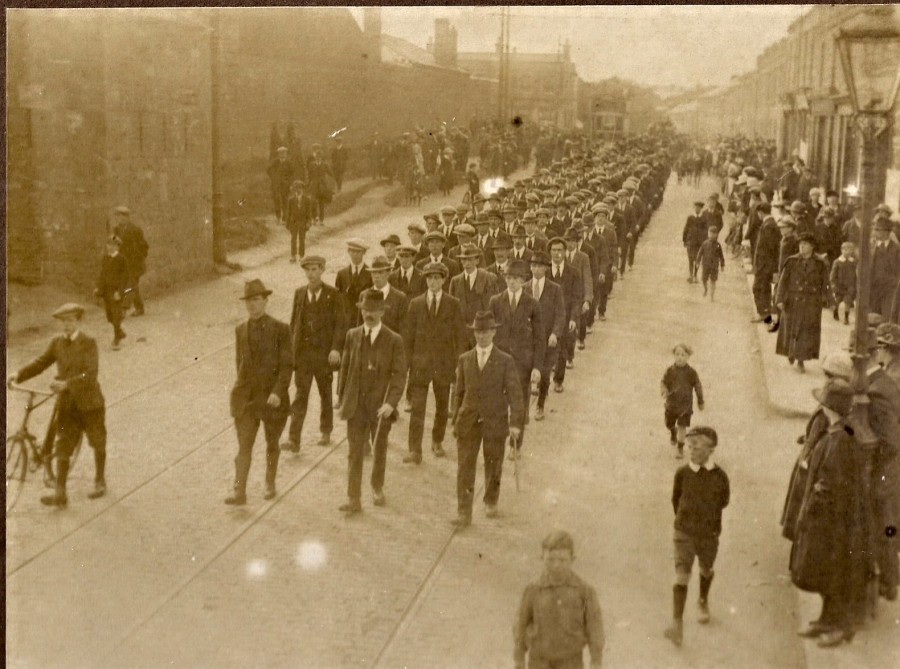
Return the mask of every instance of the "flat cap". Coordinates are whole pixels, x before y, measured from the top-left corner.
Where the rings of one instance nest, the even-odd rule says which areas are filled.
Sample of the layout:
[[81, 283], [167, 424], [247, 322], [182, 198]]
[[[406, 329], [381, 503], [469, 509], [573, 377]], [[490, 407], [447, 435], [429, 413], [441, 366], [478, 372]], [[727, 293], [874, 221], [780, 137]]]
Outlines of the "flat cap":
[[453, 215], [457, 212], [456, 208], [451, 205], [446, 205], [441, 207], [440, 211], [442, 215], [446, 214], [447, 215]]
[[453, 233], [457, 235], [461, 235], [472, 236], [476, 235], [476, 231], [474, 227], [467, 223], [463, 223], [458, 225], [453, 229]]
[[447, 240], [445, 235], [439, 231], [432, 231], [425, 235], [424, 240], [427, 243], [433, 241], [439, 241], [445, 244]]
[[315, 255], [308, 255], [303, 257], [300, 261], [300, 266], [303, 268], [313, 265], [320, 265], [324, 268], [326, 264], [326, 260], [323, 256]]
[[409, 231], [417, 231], [423, 234], [427, 231], [425, 227], [422, 223], [416, 221], [408, 224], [407, 229]]
[[437, 262], [429, 262], [420, 270], [424, 276], [439, 274], [445, 278], [448, 276], [449, 272], [448, 268], [443, 263]]
[[347, 240], [346, 244], [347, 248], [351, 250], [364, 251], [368, 251], [368, 246], [361, 238], [355, 237]]
[[84, 307], [76, 303], [65, 303], [56, 309], [52, 314], [53, 317], [58, 319], [70, 315], [74, 315], [81, 317], [85, 311]]

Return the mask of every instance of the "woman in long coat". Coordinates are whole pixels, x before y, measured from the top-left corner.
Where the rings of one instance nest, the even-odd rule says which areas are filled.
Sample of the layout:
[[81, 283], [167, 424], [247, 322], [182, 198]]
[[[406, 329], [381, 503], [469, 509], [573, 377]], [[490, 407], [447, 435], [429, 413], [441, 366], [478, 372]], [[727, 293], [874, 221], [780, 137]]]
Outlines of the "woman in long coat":
[[821, 340], [821, 329], [822, 311], [828, 299], [828, 268], [824, 261], [814, 256], [815, 237], [808, 233], [800, 236], [799, 241], [800, 253], [787, 259], [780, 275], [776, 295], [776, 302], [781, 314], [776, 349], [776, 353], [787, 357], [790, 364], [797, 360], [799, 371], [804, 371], [804, 360], [818, 359]]
[[849, 384], [841, 380], [830, 380], [824, 388], [812, 391], [829, 421], [827, 432], [819, 441], [811, 455], [803, 500], [796, 523], [796, 535], [791, 556], [791, 578], [794, 585], [803, 590], [820, 594], [822, 598], [821, 616], [799, 634], [804, 637], [815, 638], [820, 647], [832, 647], [852, 639], [854, 630], [851, 609], [856, 589], [867, 582], [865, 515], [858, 446], [846, 421], [852, 405], [853, 392]]

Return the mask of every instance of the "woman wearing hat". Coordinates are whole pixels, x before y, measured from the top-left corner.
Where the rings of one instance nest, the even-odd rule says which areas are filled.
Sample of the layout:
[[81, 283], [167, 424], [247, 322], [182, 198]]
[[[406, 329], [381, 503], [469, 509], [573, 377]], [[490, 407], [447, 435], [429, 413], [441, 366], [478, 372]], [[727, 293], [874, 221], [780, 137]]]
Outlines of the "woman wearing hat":
[[799, 253], [788, 258], [781, 273], [776, 291], [776, 303], [781, 313], [776, 353], [787, 357], [790, 364], [797, 361], [799, 371], [805, 371], [804, 361], [818, 358], [821, 340], [821, 329], [822, 311], [828, 300], [828, 268], [824, 261], [814, 255], [815, 236], [806, 232], [798, 239]]

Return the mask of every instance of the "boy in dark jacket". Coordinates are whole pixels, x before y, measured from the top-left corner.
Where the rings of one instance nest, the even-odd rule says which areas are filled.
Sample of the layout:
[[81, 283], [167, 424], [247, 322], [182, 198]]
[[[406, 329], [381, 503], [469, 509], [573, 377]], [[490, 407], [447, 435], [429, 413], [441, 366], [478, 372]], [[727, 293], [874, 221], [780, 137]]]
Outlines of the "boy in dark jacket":
[[661, 394], [665, 401], [665, 423], [670, 432], [670, 442], [673, 446], [677, 445], [677, 458], [682, 459], [685, 437], [685, 430], [690, 424], [693, 408], [693, 395], [696, 391], [700, 411], [704, 409], [703, 389], [697, 373], [687, 362], [693, 351], [687, 344], [677, 344], [672, 351], [676, 361], [665, 371], [661, 384]]
[[854, 243], [845, 241], [841, 246], [841, 255], [833, 262], [830, 274], [830, 283], [833, 293], [834, 302], [833, 315], [835, 320], [839, 320], [839, 307], [844, 304], [844, 323], [849, 325], [849, 314], [853, 307], [856, 294], [857, 272], [857, 263], [854, 253]]
[[123, 297], [129, 282], [128, 270], [124, 257], [119, 253], [120, 245], [120, 239], [113, 234], [106, 241], [106, 252], [101, 261], [101, 269], [94, 294], [103, 299], [108, 322], [112, 324], [114, 331], [114, 337], [112, 345], [113, 350], [119, 350], [121, 340], [125, 338], [126, 334], [121, 327], [123, 316]]
[[722, 511], [729, 504], [730, 492], [729, 480], [725, 472], [710, 459], [717, 445], [717, 433], [710, 427], [696, 426], [686, 434], [691, 461], [677, 470], [674, 479], [672, 502], [675, 513], [674, 538], [676, 577], [673, 589], [673, 621], [663, 634], [677, 646], [681, 646], [683, 633], [683, 614], [694, 557], [698, 559], [700, 575], [698, 623], [709, 623], [708, 595], [714, 575], [713, 568], [718, 549]]
[[725, 262], [722, 247], [717, 240], [718, 229], [715, 225], [708, 227], [708, 237], [702, 244], [697, 254], [696, 264], [701, 268], [701, 278], [704, 288], [704, 297], [709, 292], [711, 301], [714, 301], [715, 287], [720, 267], [724, 271]]

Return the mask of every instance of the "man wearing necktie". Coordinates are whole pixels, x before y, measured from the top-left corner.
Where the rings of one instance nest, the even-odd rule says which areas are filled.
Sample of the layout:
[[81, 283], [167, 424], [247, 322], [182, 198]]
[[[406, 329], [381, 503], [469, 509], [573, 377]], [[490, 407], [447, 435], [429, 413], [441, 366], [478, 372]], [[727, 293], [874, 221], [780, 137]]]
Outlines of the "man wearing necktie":
[[[463, 323], [471, 323], [478, 312], [488, 310], [491, 297], [501, 290], [500, 279], [493, 273], [478, 267], [478, 262], [482, 252], [473, 244], [468, 244], [460, 250], [459, 259], [463, 266], [463, 271], [450, 279], [449, 291], [452, 296], [459, 300], [462, 318]], [[475, 344], [474, 334], [471, 329], [467, 329], [466, 336], [466, 349], [472, 348]]]
[[900, 243], [890, 238], [892, 227], [890, 219], [880, 215], [874, 222], [874, 248], [872, 254], [871, 285], [871, 308], [873, 313], [879, 313], [886, 320], [892, 317], [891, 310], [893, 299], [900, 280]]
[[547, 276], [552, 264], [549, 255], [543, 251], [538, 251], [531, 257], [531, 266], [532, 280], [524, 285], [523, 292], [530, 293], [540, 305], [545, 337], [547, 341], [543, 367], [541, 371], [541, 379], [538, 385], [538, 398], [535, 419], [539, 421], [544, 419], [544, 407], [549, 388], [551, 369], [559, 358], [558, 352], [565, 341], [566, 332], [570, 329], [574, 330], [575, 322], [569, 321], [561, 287]]
[[432, 386], [435, 399], [435, 414], [432, 432], [432, 451], [436, 457], [445, 457], [445, 452], [442, 445], [449, 413], [449, 399], [457, 358], [465, 349], [464, 325], [458, 300], [442, 289], [448, 273], [443, 263], [431, 263], [422, 268], [429, 290], [410, 302], [403, 335], [409, 367], [409, 398], [411, 406], [409, 433], [409, 451], [403, 462], [420, 464], [422, 459], [422, 445], [428, 390]]
[[361, 292], [372, 286], [372, 281], [370, 273], [364, 263], [364, 257], [368, 247], [360, 238], [353, 238], [347, 241], [347, 251], [351, 263], [337, 272], [335, 286], [342, 295], [345, 311], [345, 321], [348, 326], [357, 326], [361, 321], [360, 312], [356, 306]]
[[275, 481], [279, 457], [279, 441], [288, 417], [289, 409], [288, 389], [293, 371], [291, 334], [288, 325], [266, 314], [267, 298], [271, 293], [258, 278], [246, 283], [243, 297], [249, 317], [247, 321], [236, 327], [236, 356], [237, 378], [231, 393], [231, 413], [234, 418], [239, 447], [235, 462], [234, 493], [224, 501], [230, 505], [246, 505], [246, 488], [251, 462], [252, 451], [260, 424], [263, 423], [266, 445], [266, 470], [264, 499], [272, 499], [276, 496]]
[[[523, 261], [514, 260], [509, 263], [504, 277], [507, 285], [507, 290], [494, 296], [490, 302], [490, 309], [499, 325], [495, 340], [497, 347], [511, 355], [516, 362], [519, 375], [523, 398], [529, 398], [531, 382], [538, 383], [541, 379], [546, 343], [540, 306], [531, 294], [525, 293], [522, 288], [528, 276], [528, 268]], [[528, 402], [525, 402], [525, 423], [528, 419]], [[517, 448], [521, 447], [524, 429], [523, 434], [518, 441]]]
[[586, 333], [586, 315], [590, 310], [593, 299], [594, 277], [591, 256], [579, 249], [582, 235], [580, 223], [567, 230], [564, 238], [567, 249], [567, 263], [578, 271], [582, 281], [582, 303], [578, 320], [578, 325], [576, 336], [570, 343], [568, 361], [569, 368], [573, 367], [575, 344], [577, 340], [579, 350], [583, 350], [585, 346], [584, 341]]
[[574, 343], [577, 325], [583, 300], [583, 283], [579, 271], [566, 262], [566, 241], [560, 237], [550, 240], [550, 256], [552, 261], [550, 269], [550, 280], [560, 286], [562, 293], [565, 315], [567, 326], [564, 331], [563, 336], [556, 351], [554, 378], [554, 391], [558, 393], [563, 392], [563, 385], [567, 367], [569, 367], [569, 351], [574, 349]]
[[383, 491], [386, 462], [387, 441], [391, 425], [397, 415], [396, 408], [400, 400], [406, 380], [407, 367], [402, 337], [382, 325], [381, 320], [384, 310], [384, 296], [380, 291], [368, 289], [361, 295], [359, 304], [363, 323], [347, 332], [339, 380], [339, 416], [347, 422], [348, 456], [348, 501], [339, 507], [348, 517], [361, 512], [361, 484], [365, 444], [371, 435], [375, 447], [371, 483], [374, 504], [379, 507], [387, 503]]
[[[513, 245], [512, 252], [512, 258], [525, 261], [526, 263], [530, 263], [533, 252], [526, 247], [526, 234], [524, 226], [518, 224], [513, 231], [512, 236]], [[531, 276], [529, 271], [529, 278]]]
[[423, 274], [414, 265], [417, 253], [416, 248], [410, 245], [401, 245], [397, 250], [397, 255], [401, 266], [390, 273], [389, 278], [389, 283], [400, 291], [404, 292], [410, 300], [424, 292], [427, 288]]
[[476, 346], [459, 357], [456, 367], [456, 392], [453, 424], [458, 446], [457, 492], [458, 514], [453, 523], [458, 530], [471, 524], [478, 452], [483, 445], [484, 452], [485, 490], [483, 499], [487, 518], [496, 518], [499, 514], [497, 508], [499, 497], [504, 450], [507, 435], [515, 442], [519, 440], [524, 426], [527, 397], [522, 394], [516, 363], [511, 356], [493, 345], [498, 326], [491, 311], [484, 311], [477, 314], [469, 328], [473, 330]]

